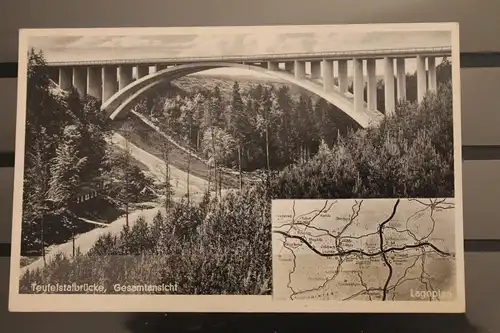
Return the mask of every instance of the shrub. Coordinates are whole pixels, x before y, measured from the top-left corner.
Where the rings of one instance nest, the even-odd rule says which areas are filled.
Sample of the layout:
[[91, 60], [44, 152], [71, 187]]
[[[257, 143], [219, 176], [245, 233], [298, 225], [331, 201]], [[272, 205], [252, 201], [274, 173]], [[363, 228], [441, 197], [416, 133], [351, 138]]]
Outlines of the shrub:
[[271, 182], [273, 197], [282, 198], [362, 198], [417, 197], [449, 197], [454, 195], [453, 123], [451, 83], [440, 85], [437, 93], [428, 95], [421, 104], [405, 103], [398, 105], [395, 114], [384, 119], [379, 127], [351, 132], [346, 136], [339, 139], [331, 149], [323, 146], [315, 157], [307, 162], [290, 166]]
[[158, 213], [149, 225], [141, 216], [130, 229], [124, 226], [120, 234], [115, 236], [108, 234], [101, 236], [87, 254], [72, 258], [62, 255], [58, 256], [44, 268], [26, 272], [20, 279], [20, 292], [30, 292], [30, 283], [71, 283], [75, 281], [102, 284], [113, 294], [112, 284], [136, 283], [140, 284], [177, 283], [179, 287], [179, 293], [188, 294], [261, 294], [270, 292], [271, 273], [270, 202], [265, 195], [264, 187], [246, 189], [241, 193], [229, 192], [227, 196], [219, 200], [206, 198], [200, 205], [189, 205], [185, 202], [178, 203], [171, 213], [165, 217]]

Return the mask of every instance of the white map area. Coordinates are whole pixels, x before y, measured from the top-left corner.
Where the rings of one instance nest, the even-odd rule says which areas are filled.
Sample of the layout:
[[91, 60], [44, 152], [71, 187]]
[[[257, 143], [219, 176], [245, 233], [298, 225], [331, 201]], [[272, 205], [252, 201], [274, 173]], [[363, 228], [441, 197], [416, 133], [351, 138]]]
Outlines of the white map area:
[[397, 301], [452, 301], [456, 298], [455, 233], [455, 211], [453, 198], [407, 199], [272, 200], [273, 296], [275, 300], [316, 300]]

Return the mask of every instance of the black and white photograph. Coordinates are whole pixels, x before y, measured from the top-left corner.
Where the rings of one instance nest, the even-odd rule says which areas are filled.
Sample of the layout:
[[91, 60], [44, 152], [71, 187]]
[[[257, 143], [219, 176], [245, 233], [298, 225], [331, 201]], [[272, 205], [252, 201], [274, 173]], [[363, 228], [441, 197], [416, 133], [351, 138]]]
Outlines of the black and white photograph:
[[10, 292], [11, 311], [68, 311], [349, 312], [460, 312], [464, 310], [462, 193], [458, 29], [457, 23], [146, 28], [28, 29], [20, 30], [18, 101]]

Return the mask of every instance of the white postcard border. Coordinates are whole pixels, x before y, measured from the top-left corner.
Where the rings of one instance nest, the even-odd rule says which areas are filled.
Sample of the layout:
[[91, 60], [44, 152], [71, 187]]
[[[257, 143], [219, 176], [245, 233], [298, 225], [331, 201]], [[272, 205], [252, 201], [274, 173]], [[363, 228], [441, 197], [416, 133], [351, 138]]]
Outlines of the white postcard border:
[[[462, 166], [461, 109], [459, 24], [451, 23], [360, 24], [346, 25], [312, 25], [254, 26], [151, 28], [103, 28], [75, 29], [20, 29], [19, 45], [18, 87], [17, 106], [15, 164], [13, 209], [12, 220], [12, 243], [9, 300], [9, 310], [21, 312], [125, 312], [256, 312], [295, 313], [299, 312], [380, 313], [465, 313], [465, 299], [463, 222]], [[142, 35], [179, 34], [207, 31], [217, 32], [259, 30], [314, 31], [325, 28], [336, 28], [339, 32], [346, 31], [436, 31], [445, 30], [451, 32], [452, 54], [453, 121], [454, 137], [454, 170], [456, 213], [455, 227], [456, 247], [456, 278], [457, 296], [455, 301], [446, 302], [406, 301], [350, 301], [346, 302], [324, 301], [273, 301], [272, 295], [259, 296], [249, 295], [234, 296], [222, 295], [102, 295], [19, 294], [20, 252], [23, 180], [24, 176], [24, 153], [26, 110], [27, 61], [28, 39], [33, 36], [108, 35]]]

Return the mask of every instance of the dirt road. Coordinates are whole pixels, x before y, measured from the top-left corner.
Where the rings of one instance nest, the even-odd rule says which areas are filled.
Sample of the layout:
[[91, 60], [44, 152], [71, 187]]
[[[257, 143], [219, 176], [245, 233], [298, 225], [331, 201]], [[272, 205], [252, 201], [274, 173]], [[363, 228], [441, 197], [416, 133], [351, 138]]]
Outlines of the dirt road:
[[[75, 248], [79, 248], [80, 252], [84, 254], [90, 250], [100, 236], [109, 233], [113, 235], [119, 234], [126, 222], [125, 216], [123, 216], [110, 223], [107, 227], [94, 229], [86, 233], [79, 235], [75, 238]], [[131, 152], [132, 157], [140, 161], [149, 168], [149, 173], [158, 181], [164, 180], [165, 170], [165, 165], [162, 160], [130, 143], [128, 146]], [[172, 166], [170, 166], [171, 183], [174, 189], [174, 200], [180, 200], [187, 192], [187, 174], [179, 169]], [[189, 178], [189, 186], [192, 202], [196, 202], [201, 200], [204, 192], [208, 186], [208, 182], [198, 177], [191, 175]], [[154, 208], [133, 211], [129, 215], [129, 225], [132, 227], [138, 217], [143, 216], [147, 222], [151, 222], [159, 210], [163, 211], [159, 203], [150, 203]], [[60, 252], [69, 256], [72, 255], [73, 247], [72, 240], [65, 243], [55, 246], [49, 249], [46, 255], [46, 261], [49, 262]], [[41, 258], [20, 269], [20, 275], [24, 274], [25, 271], [43, 267], [44, 263], [42, 258]], [[123, 136], [115, 133], [111, 139], [111, 143], [116, 145], [125, 150], [125, 140]]]
[[[149, 172], [157, 182], [164, 182], [165, 178], [165, 164], [161, 159], [130, 143], [127, 144], [134, 159], [139, 160], [149, 168]], [[187, 193], [187, 173], [171, 165], [170, 166], [170, 170], [171, 184], [174, 190], [174, 198], [179, 198], [183, 196]], [[189, 185], [190, 195], [197, 197], [203, 195], [208, 186], [208, 181], [193, 175], [189, 175]], [[114, 133], [111, 139], [112, 143], [123, 149], [126, 147], [126, 142], [124, 137], [117, 133]]]
[[[80, 252], [83, 254], [87, 253], [92, 247], [100, 236], [109, 233], [113, 235], [119, 234], [126, 223], [126, 219], [124, 215], [111, 223], [107, 227], [101, 228], [97, 228], [75, 237], [75, 248], [79, 248]], [[135, 211], [129, 214], [129, 224], [131, 228], [141, 215], [150, 223], [154, 217], [161, 208], [159, 204], [151, 203], [157, 205], [153, 208]], [[55, 246], [49, 250], [46, 256], [46, 261], [48, 262], [52, 261], [57, 254], [60, 253], [70, 256], [72, 255], [73, 247], [71, 240], [65, 243]], [[20, 275], [22, 276], [27, 269], [32, 270], [38, 268], [42, 268], [44, 265], [43, 259], [41, 258], [20, 269]], [[165, 213], [163, 209], [161, 213]]]

